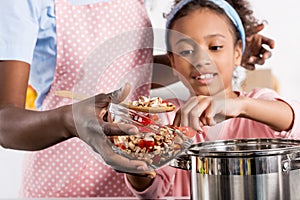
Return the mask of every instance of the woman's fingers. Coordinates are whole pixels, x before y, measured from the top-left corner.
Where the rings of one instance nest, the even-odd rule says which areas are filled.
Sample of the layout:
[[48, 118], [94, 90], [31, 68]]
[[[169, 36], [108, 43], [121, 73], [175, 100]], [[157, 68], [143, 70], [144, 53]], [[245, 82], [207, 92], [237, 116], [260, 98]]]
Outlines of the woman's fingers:
[[[134, 176], [143, 177], [147, 177], [153, 179], [156, 177], [156, 172], [154, 171], [145, 171], [147, 172], [138, 173], [134, 172], [136, 173], [128, 173], [127, 171], [127, 174]], [[115, 171], [120, 173], [124, 173], [123, 171], [115, 170]]]
[[261, 44], [267, 45], [269, 48], [274, 49], [275, 47], [275, 41], [272, 39], [261, 35]]
[[126, 99], [126, 98], [130, 92], [130, 84], [128, 83], [126, 83], [123, 87], [118, 90], [115, 91], [109, 94], [108, 95], [110, 96], [113, 103], [119, 103]]
[[103, 93], [99, 94], [94, 97], [89, 98], [88, 101], [94, 101], [96, 109], [97, 108], [102, 108], [106, 107], [112, 102], [117, 104], [121, 102], [126, 99], [126, 98], [130, 92], [130, 84], [126, 83], [123, 87], [110, 93], [104, 94], [106, 93]]
[[114, 154], [105, 162], [110, 165], [115, 169], [125, 172], [132, 173], [144, 172], [149, 170], [146, 163], [144, 161], [136, 160], [129, 160], [129, 159], [122, 156], [116, 155], [118, 154]]
[[105, 162], [105, 163], [109, 165], [113, 168], [119, 171], [127, 172], [132, 173], [139, 173], [144, 172], [149, 170], [146, 163], [144, 161], [134, 160], [129, 160], [129, 159], [119, 155], [114, 152], [111, 146], [111, 144], [108, 140], [108, 138], [95, 137], [93, 141], [93, 145], [98, 153], [99, 153]]
[[251, 56], [248, 61], [248, 64], [256, 65], [254, 64], [262, 65], [264, 64], [266, 60], [272, 56], [272, 53], [266, 49], [264, 48], [263, 47], [260, 51], [260, 55], [258, 56]]
[[110, 136], [115, 136], [120, 135], [118, 136], [125, 135], [134, 135], [139, 134], [138, 128], [136, 126], [128, 124], [120, 123], [115, 123], [103, 122], [101, 126], [102, 126], [103, 131], [105, 135]]
[[242, 62], [242, 66], [249, 70], [254, 70], [256, 64], [260, 65], [264, 64], [266, 59], [270, 58], [272, 54], [271, 53], [268, 49], [273, 49], [275, 46], [275, 41], [272, 39], [259, 34], [258, 33], [263, 30], [265, 26], [263, 22], [255, 27], [253, 34], [248, 37], [247, 38], [247, 46], [244, 53]]

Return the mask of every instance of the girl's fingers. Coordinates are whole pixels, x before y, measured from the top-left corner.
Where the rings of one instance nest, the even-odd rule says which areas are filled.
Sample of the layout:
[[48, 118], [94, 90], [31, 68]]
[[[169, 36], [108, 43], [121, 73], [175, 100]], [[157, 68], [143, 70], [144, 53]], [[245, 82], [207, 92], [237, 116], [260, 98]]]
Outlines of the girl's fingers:
[[196, 97], [191, 97], [193, 98], [189, 99], [187, 103], [182, 106], [181, 111], [181, 121], [180, 125], [183, 126], [190, 126], [190, 116], [192, 111], [198, 104], [198, 98]]
[[201, 121], [199, 117], [200, 117], [200, 112], [199, 114], [200, 109], [199, 111], [198, 106], [197, 104], [195, 108], [194, 106], [194, 108], [191, 112], [189, 119], [189, 126], [193, 128], [198, 131], [202, 131], [201, 132], [203, 131], [202, 126], [204, 125]]
[[181, 123], [181, 112], [179, 109], [176, 113], [173, 123], [173, 126], [179, 127]]
[[[207, 120], [206, 112], [210, 112], [206, 110], [210, 107], [211, 103], [211, 98], [205, 97], [204, 98], [199, 96], [197, 99], [198, 103], [193, 109], [191, 112], [190, 117], [190, 123], [193, 128], [200, 131], [202, 130], [202, 126], [207, 125], [209, 125], [209, 123]], [[199, 128], [200, 125], [200, 130]]]
[[206, 121], [205, 115], [203, 115], [199, 117], [199, 119], [200, 123], [204, 126], [207, 126], [208, 125]]
[[188, 126], [193, 128], [198, 131], [203, 131], [202, 126], [207, 125], [211, 126], [216, 124], [214, 117], [216, 113], [216, 111], [212, 110], [212, 102], [213, 100], [209, 97], [198, 96], [196, 97], [192, 97], [187, 103], [183, 105], [180, 111], [176, 113], [175, 119], [173, 123], [174, 126]]
[[211, 104], [206, 110], [204, 114], [205, 117], [204, 117], [208, 126], [212, 126], [216, 124], [215, 119], [214, 121], [215, 112], [213, 110]]

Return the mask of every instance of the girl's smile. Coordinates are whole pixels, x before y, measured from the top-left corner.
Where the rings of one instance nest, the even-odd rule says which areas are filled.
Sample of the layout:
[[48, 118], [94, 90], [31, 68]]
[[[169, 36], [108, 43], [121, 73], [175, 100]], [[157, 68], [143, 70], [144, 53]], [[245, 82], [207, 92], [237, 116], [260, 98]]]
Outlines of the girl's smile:
[[218, 74], [219, 73], [213, 72], [201, 72], [201, 74], [198, 70], [197, 72], [192, 72], [191, 77], [197, 81], [201, 85], [209, 85]]

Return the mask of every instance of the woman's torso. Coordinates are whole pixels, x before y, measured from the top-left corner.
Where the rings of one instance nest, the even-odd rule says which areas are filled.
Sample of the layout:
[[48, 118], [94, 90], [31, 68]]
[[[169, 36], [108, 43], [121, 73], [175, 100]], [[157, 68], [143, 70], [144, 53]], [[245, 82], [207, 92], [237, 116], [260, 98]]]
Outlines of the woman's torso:
[[[56, 31], [56, 15], [55, 11], [54, 0], [33, 0], [27, 2], [31, 3], [31, 5], [23, 9], [23, 12], [31, 12], [26, 15], [30, 16], [30, 20], [35, 21], [36, 25], [38, 29], [36, 37], [36, 45], [32, 57], [29, 83], [34, 87], [38, 94], [36, 101], [36, 105], [38, 109], [41, 109], [42, 103], [53, 81], [54, 76], [56, 67], [57, 42]], [[69, 0], [70, 4], [79, 5], [85, 5], [91, 3], [108, 2], [113, 0]], [[20, 27], [20, 32], [22, 31]]]
[[[53, 59], [54, 66], [45, 64], [45, 68], [41, 67], [41, 57], [32, 60], [32, 77], [42, 73], [54, 77], [50, 84], [42, 103], [42, 109], [46, 110], [74, 102], [72, 99], [65, 99], [54, 95], [57, 90], [79, 91], [87, 95], [93, 95], [100, 92], [108, 92], [118, 88], [126, 81], [130, 81], [136, 90], [133, 95], [147, 95], [150, 90], [152, 53], [153, 34], [150, 30], [151, 25], [141, 1], [135, 0], [117, 0], [87, 5], [70, 5], [67, 0], [57, 0], [54, 8], [46, 5], [46, 13], [55, 11], [55, 37], [46, 34], [43, 30], [39, 31], [37, 45], [41, 46], [36, 48], [34, 55], [46, 54]], [[131, 192], [126, 187], [123, 174], [117, 173], [103, 162], [98, 154], [94, 153], [86, 144], [77, 138], [73, 138], [44, 150], [26, 155], [24, 167], [24, 176], [21, 191], [21, 197], [101, 197], [132, 196]], [[50, 40], [50, 53], [39, 44]], [[53, 24], [46, 20], [44, 24], [53, 30]], [[44, 20], [40, 20], [42, 30]], [[37, 79], [35, 85], [40, 84]]]

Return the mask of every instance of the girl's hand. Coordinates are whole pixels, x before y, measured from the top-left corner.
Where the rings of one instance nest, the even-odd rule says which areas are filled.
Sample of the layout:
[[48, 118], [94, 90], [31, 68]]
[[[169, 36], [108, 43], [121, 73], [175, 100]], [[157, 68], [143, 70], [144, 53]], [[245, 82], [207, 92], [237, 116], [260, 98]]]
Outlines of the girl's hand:
[[263, 46], [265, 45], [272, 49], [274, 48], [275, 44], [274, 40], [273, 40], [257, 33], [264, 29], [264, 25], [263, 23], [259, 25], [258, 25], [254, 33], [246, 38], [246, 46], [244, 54], [243, 53], [242, 63], [241, 65], [245, 68], [249, 70], [254, 70], [256, 64], [262, 65], [264, 64], [266, 59], [270, 58], [272, 54], [270, 50], [267, 49]]
[[94, 149], [94, 151], [100, 154], [105, 162], [115, 169], [120, 171], [129, 172], [141, 172], [147, 170], [147, 166], [145, 162], [134, 160], [130, 160], [117, 154], [112, 150], [112, 146], [109, 140], [108, 136], [115, 135], [137, 134], [138, 132], [137, 128], [132, 125], [120, 124], [116, 123], [108, 122], [108, 107], [111, 102], [115, 103], [119, 103], [124, 100], [127, 96], [130, 90], [129, 84], [125, 86], [125, 87], [121, 89], [108, 94], [100, 94], [69, 106], [70, 112], [67, 112], [66, 123], [69, 130], [76, 134], [81, 139]]
[[173, 125], [178, 126], [188, 126], [193, 128], [198, 131], [202, 131], [202, 126], [212, 126], [228, 118], [236, 117], [240, 115], [242, 110], [242, 105], [240, 99], [236, 97], [234, 98], [228, 98], [217, 96], [219, 97], [203, 96], [194, 96], [187, 101], [181, 108], [179, 112], [176, 113], [175, 119]]

